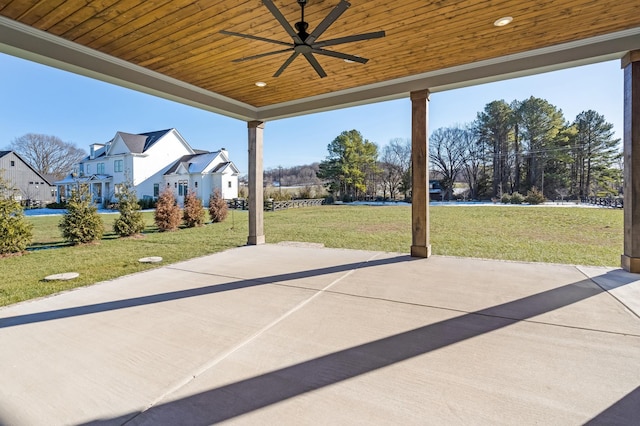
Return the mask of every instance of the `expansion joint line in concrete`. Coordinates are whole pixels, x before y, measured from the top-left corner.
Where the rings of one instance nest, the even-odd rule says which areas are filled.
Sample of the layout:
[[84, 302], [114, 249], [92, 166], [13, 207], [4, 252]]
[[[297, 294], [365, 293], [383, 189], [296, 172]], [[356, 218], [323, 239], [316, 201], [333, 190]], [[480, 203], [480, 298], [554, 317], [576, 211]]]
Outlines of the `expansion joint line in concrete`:
[[224, 353], [204, 364], [190, 375], [176, 383], [165, 392], [149, 404], [146, 409], [142, 411], [125, 422], [125, 425], [162, 401], [168, 396], [185, 386], [199, 376], [217, 365], [239, 350], [246, 346], [273, 328], [298, 311], [341, 281], [352, 274], [368, 262], [373, 260], [381, 253], [376, 253], [368, 259], [356, 265], [352, 268], [320, 290], [315, 291], [313, 295], [302, 301], [274, 320]]
[[633, 315], [640, 320], [640, 314], [626, 304], [616, 296], [610, 291], [599, 284], [598, 282], [588, 275], [578, 267], [575, 268], [588, 279], [605, 292], [617, 302], [623, 306]]

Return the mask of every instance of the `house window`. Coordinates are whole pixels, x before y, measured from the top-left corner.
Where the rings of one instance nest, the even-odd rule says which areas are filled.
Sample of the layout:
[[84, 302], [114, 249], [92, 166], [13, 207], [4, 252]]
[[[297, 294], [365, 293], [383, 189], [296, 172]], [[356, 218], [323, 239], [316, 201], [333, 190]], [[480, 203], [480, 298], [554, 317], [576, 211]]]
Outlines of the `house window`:
[[228, 188], [232, 188], [232, 183], [230, 180], [228, 183]]
[[104, 174], [104, 163], [98, 163], [97, 166], [97, 174]]
[[15, 166], [15, 162], [16, 161], [12, 160], [11, 159], [10, 164], [12, 167]]
[[187, 190], [188, 186], [187, 185], [187, 181], [179, 181], [178, 184], [178, 195], [181, 196], [186, 196], [187, 194]]
[[79, 164], [79, 173], [81, 176], [84, 175], [84, 164], [80, 163], [82, 164]]
[[123, 160], [115, 160], [114, 163], [114, 172], [122, 172], [123, 170]]
[[153, 191], [153, 196], [155, 197], [159, 197], [159, 184], [154, 184]]
[[86, 173], [89, 174], [91, 173], [91, 166], [92, 165], [88, 164], [86, 166]]

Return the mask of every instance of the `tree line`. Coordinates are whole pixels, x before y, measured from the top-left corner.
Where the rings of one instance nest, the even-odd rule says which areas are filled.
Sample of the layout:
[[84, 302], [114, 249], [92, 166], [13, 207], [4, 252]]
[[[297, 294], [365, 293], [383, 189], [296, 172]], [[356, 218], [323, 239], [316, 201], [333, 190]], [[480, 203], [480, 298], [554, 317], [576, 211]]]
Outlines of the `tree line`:
[[[622, 174], [620, 140], [614, 137], [613, 125], [605, 120], [604, 116], [592, 110], [583, 111], [570, 122], [566, 120], [561, 110], [544, 99], [531, 97], [522, 101], [507, 102], [500, 100], [488, 103], [472, 123], [435, 129], [429, 137], [430, 178], [440, 180], [445, 199], [453, 199], [455, 183], [463, 183], [469, 199], [497, 199], [506, 194], [540, 192], [548, 199], [580, 198], [595, 195], [618, 195], [622, 187]], [[329, 192], [341, 199], [357, 199], [381, 196], [386, 199], [409, 198], [411, 190], [411, 141], [396, 138], [381, 149], [374, 143], [367, 140], [356, 130], [344, 131], [328, 145], [328, 157], [319, 164], [318, 177], [326, 181]]]

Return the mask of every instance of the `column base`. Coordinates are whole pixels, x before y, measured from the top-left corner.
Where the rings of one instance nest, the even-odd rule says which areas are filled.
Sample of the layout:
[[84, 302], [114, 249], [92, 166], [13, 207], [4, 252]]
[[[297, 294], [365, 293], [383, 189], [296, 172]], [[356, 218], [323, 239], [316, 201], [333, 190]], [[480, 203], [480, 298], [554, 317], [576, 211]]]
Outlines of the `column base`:
[[261, 236], [249, 236], [248, 238], [247, 245], [258, 245], [265, 244], [265, 236], [263, 235], [259, 235]]
[[636, 257], [631, 257], [626, 255], [622, 255], [621, 258], [621, 267], [625, 270], [632, 273], [640, 273], [640, 258]]
[[416, 257], [427, 258], [431, 256], [431, 245], [423, 246], [418, 246], [412, 245], [411, 248], [411, 257]]

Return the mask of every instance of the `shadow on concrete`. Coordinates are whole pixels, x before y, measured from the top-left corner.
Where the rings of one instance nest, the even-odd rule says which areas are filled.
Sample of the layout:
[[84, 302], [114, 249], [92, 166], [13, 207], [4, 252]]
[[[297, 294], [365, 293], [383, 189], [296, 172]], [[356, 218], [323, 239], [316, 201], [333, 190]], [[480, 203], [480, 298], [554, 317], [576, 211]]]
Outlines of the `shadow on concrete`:
[[[330, 274], [346, 272], [366, 267], [374, 267], [403, 262], [420, 261], [425, 259], [413, 258], [407, 255], [376, 260], [357, 262], [312, 270], [248, 279], [196, 288], [138, 297], [56, 310], [0, 318], [0, 329], [34, 323], [61, 319], [146, 305], [188, 298], [268, 284], [272, 284]], [[203, 273], [184, 269], [185, 272], [201, 274]], [[210, 274], [216, 277], [220, 275]]]
[[585, 425], [593, 426], [600, 425], [621, 425], [640, 424], [640, 385], [624, 397], [589, 421]]
[[[577, 282], [506, 303], [456, 317], [336, 352], [264, 374], [173, 401], [161, 403], [141, 413], [131, 412], [115, 418], [94, 420], [86, 425], [137, 424], [167, 425], [172, 424], [208, 425], [231, 419], [279, 402], [341, 382], [451, 345], [501, 329], [516, 323], [587, 299], [603, 292], [590, 279]], [[629, 420], [633, 411], [625, 412], [626, 401], [619, 406], [620, 417]], [[633, 403], [638, 396], [634, 392], [629, 402]], [[506, 317], [511, 313], [517, 313], [517, 319]], [[628, 283], [621, 281], [620, 286]]]

